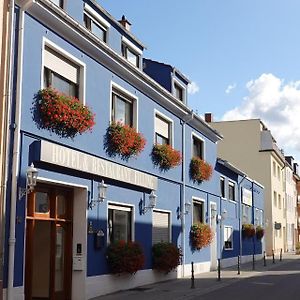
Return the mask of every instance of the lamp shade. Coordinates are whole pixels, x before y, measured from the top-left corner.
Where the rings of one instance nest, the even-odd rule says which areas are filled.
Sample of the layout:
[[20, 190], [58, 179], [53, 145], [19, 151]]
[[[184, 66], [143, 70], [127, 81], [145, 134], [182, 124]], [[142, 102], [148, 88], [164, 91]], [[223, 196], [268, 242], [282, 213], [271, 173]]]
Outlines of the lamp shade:
[[27, 186], [28, 184], [29, 190], [34, 190], [32, 189], [36, 186], [38, 174], [38, 170], [35, 168], [33, 163], [31, 163], [31, 164], [28, 168], [26, 172]]
[[152, 191], [149, 196], [149, 208], [155, 208], [156, 206], [157, 199], [157, 195], [155, 195], [154, 191]]
[[103, 202], [106, 198], [107, 186], [102, 179], [101, 183], [98, 183], [98, 200], [99, 202]]

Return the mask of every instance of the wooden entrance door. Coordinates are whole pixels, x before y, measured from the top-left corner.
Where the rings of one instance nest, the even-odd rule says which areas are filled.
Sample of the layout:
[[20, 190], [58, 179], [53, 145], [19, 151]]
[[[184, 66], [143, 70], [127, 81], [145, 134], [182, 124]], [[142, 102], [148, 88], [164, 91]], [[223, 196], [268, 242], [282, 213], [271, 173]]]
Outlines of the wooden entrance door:
[[40, 185], [28, 196], [27, 211], [26, 248], [25, 285], [25, 290], [26, 300], [39, 300], [43, 299], [56, 300], [67, 300], [71, 299], [72, 254], [72, 225], [73, 195], [72, 191], [51, 186]]

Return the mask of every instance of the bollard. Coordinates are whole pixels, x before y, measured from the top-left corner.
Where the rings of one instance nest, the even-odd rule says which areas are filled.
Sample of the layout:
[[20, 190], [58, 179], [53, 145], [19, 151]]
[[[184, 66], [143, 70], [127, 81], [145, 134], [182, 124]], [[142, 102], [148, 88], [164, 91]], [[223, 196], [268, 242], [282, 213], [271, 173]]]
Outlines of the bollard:
[[274, 250], [272, 250], [272, 261], [274, 265], [275, 263], [275, 257]]
[[195, 287], [195, 283], [194, 280], [195, 282], [194, 275], [194, 264], [195, 263], [191, 262], [191, 288], [194, 289]]
[[282, 261], [282, 249], [281, 247], [280, 254], [280, 261]]
[[253, 253], [252, 258], [252, 270], [255, 270], [255, 256]]
[[218, 281], [221, 281], [221, 259], [218, 259]]
[[237, 268], [238, 266], [238, 270], [237, 274], [240, 275], [240, 256], [238, 255], [237, 259], [238, 257], [238, 263]]
[[265, 266], [267, 266], [266, 261], [266, 252], [264, 251], [263, 259], [264, 265]]

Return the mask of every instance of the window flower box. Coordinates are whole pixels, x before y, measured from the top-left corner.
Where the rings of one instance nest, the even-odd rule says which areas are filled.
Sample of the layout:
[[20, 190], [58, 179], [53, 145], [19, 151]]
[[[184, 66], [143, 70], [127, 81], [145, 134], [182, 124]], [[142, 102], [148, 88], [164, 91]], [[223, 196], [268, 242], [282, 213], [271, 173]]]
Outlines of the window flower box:
[[195, 182], [201, 183], [202, 181], [206, 181], [210, 179], [212, 175], [213, 170], [211, 165], [198, 157], [194, 157], [191, 159], [190, 166], [190, 175], [191, 179]]
[[180, 165], [181, 161], [181, 152], [174, 149], [170, 145], [166, 144], [160, 145], [162, 144], [155, 144], [153, 147], [151, 157], [152, 155], [152, 160], [155, 165], [159, 166], [160, 169], [166, 171], [179, 165]]
[[200, 250], [210, 245], [213, 239], [214, 235], [214, 234], [211, 229], [211, 228], [208, 224], [200, 223], [196, 223], [198, 224], [194, 224], [191, 226], [190, 235], [190, 240], [192, 248], [196, 250]]
[[255, 233], [255, 228], [253, 224], [243, 224], [242, 227], [242, 234], [244, 238], [252, 238], [254, 237], [256, 232]]
[[81, 134], [91, 129], [95, 124], [95, 116], [89, 108], [81, 103], [77, 98], [73, 97], [73, 98], [63, 94], [50, 87], [40, 90], [37, 95], [34, 102], [33, 101], [34, 106], [32, 110], [34, 119], [40, 128], [47, 129], [62, 137], [74, 138], [77, 134]]
[[153, 269], [166, 273], [166, 274], [177, 268], [177, 266], [181, 263], [181, 259], [182, 255], [180, 248], [171, 243], [163, 242], [159, 242], [161, 243], [154, 244], [152, 248], [153, 265]]
[[137, 132], [135, 128], [133, 128], [128, 125], [124, 125], [118, 121], [117, 123], [113, 122], [108, 128], [106, 133], [105, 140], [105, 146], [107, 153], [111, 156], [118, 154], [124, 159], [129, 159], [130, 157], [139, 155], [145, 147], [146, 141], [142, 134]]
[[127, 273], [131, 274], [135, 274], [139, 270], [143, 268], [145, 261], [145, 257], [143, 251], [141, 247], [138, 243], [134, 242], [126, 242], [122, 240], [111, 244], [107, 247], [107, 261], [110, 267], [111, 273], [116, 274]]
[[264, 228], [260, 226], [257, 226], [256, 229], [256, 236], [257, 240], [261, 240], [263, 238], [264, 234]]

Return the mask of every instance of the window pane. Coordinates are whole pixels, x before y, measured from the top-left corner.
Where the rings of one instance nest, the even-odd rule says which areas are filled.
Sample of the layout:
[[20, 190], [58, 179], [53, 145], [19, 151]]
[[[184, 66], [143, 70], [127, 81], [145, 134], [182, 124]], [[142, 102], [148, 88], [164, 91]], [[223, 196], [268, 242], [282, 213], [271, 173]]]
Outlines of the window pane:
[[235, 189], [234, 184], [229, 184], [228, 187], [228, 193], [229, 191], [228, 196], [228, 198], [231, 200], [235, 200]]
[[131, 238], [131, 212], [118, 210], [109, 209], [109, 228], [110, 242], [114, 242], [118, 241], [123, 240], [127, 242], [132, 239]]
[[56, 246], [55, 267], [55, 291], [57, 292], [59, 291], [63, 291], [64, 285], [64, 257], [65, 237], [65, 231], [63, 227], [56, 227]]
[[193, 223], [203, 223], [203, 203], [198, 202], [194, 202], [193, 205]]
[[137, 67], [139, 67], [139, 56], [133, 52], [128, 48], [126, 48], [126, 57], [128, 61]]
[[113, 120], [113, 121], [117, 122], [121, 122], [122, 124], [126, 124], [130, 126], [132, 126], [132, 102], [130, 102], [116, 95], [114, 95]]
[[43, 192], [36, 192], [35, 201], [35, 212], [38, 213], [49, 213], [50, 208], [50, 204], [48, 194]]
[[175, 89], [175, 97], [180, 100], [183, 101], [183, 90], [180, 86], [175, 83], [174, 85]]
[[199, 157], [199, 158], [203, 159], [203, 142], [200, 140], [194, 137], [193, 138], [193, 156]]
[[224, 178], [220, 178], [220, 183], [221, 197], [224, 198], [225, 198], [225, 182]]
[[104, 41], [106, 41], [106, 30], [102, 28], [95, 23], [96, 22], [91, 21], [91, 30], [93, 34], [94, 34], [100, 39]]
[[63, 8], [63, 0], [51, 0], [51, 2], [52, 2], [58, 6], [62, 8]]
[[169, 139], [166, 138], [156, 133], [155, 138], [155, 143], [158, 144], [162, 145], [169, 144]]
[[64, 195], [58, 195], [56, 199], [57, 199], [57, 216], [60, 217], [61, 217], [65, 216], [66, 212], [66, 200]]
[[51, 86], [59, 91], [64, 94], [73, 97], [78, 97], [77, 92], [77, 86], [73, 83], [58, 75], [53, 72], [52, 73], [52, 79]]

